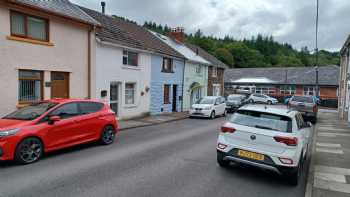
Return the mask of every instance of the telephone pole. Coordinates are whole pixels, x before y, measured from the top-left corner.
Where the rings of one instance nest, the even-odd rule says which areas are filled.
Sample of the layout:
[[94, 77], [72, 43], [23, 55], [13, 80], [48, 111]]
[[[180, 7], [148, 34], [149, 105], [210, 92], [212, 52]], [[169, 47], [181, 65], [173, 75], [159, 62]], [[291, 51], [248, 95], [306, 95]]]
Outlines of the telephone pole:
[[318, 66], [319, 62], [318, 63], [319, 59], [319, 56], [318, 58], [319, 53], [318, 44], [318, 31], [319, 15], [319, 0], [315, 0], [317, 1], [317, 5], [316, 22], [316, 46], [315, 50], [316, 56], [315, 66], [316, 76], [316, 96], [319, 97], [319, 64]]

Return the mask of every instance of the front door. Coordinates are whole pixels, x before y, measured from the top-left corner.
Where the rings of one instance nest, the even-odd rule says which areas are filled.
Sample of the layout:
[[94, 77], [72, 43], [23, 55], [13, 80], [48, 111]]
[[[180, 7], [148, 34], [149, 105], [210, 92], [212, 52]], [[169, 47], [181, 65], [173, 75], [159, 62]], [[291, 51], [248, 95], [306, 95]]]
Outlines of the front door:
[[51, 72], [51, 98], [69, 98], [69, 73], [63, 72]]
[[201, 89], [200, 87], [196, 87], [198, 88], [194, 88], [192, 91], [191, 96], [191, 106], [198, 101], [201, 97]]
[[172, 103], [172, 112], [177, 112], [177, 85], [173, 85], [173, 92], [172, 96], [173, 94]]
[[112, 110], [117, 114], [115, 115], [118, 115], [119, 105], [119, 83], [117, 82], [111, 82], [110, 87], [110, 106]]

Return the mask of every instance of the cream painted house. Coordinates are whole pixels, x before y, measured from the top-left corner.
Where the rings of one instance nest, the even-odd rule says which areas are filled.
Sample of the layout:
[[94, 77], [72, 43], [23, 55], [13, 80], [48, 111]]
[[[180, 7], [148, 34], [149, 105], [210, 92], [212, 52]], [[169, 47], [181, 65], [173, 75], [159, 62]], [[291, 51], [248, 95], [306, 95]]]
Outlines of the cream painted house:
[[90, 97], [91, 88], [91, 77], [90, 73], [94, 65], [94, 55], [92, 55], [95, 43], [95, 37], [94, 28], [100, 24], [85, 13], [78, 7], [67, 0], [53, 1], [15, 0], [0, 1], [0, 88], [2, 96], [0, 98], [0, 116], [5, 115], [20, 106], [45, 99], [56, 98], [83, 98]]

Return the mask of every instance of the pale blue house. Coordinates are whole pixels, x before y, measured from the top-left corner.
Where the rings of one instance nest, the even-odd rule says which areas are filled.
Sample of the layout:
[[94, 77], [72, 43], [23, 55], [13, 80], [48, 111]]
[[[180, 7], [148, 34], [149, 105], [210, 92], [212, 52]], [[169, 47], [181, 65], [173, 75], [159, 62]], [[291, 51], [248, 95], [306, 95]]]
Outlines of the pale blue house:
[[183, 85], [184, 59], [178, 58], [174, 58], [167, 56], [152, 55], [151, 61], [152, 66], [151, 73], [151, 87], [150, 91], [151, 97], [151, 102], [150, 110], [151, 114], [169, 113], [174, 112], [178, 112], [182, 111]]

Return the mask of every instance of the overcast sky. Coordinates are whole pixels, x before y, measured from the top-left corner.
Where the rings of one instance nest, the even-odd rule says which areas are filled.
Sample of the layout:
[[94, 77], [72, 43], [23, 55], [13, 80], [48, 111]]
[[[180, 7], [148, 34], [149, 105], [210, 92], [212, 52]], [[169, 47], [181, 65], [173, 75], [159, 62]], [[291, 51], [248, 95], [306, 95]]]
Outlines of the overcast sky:
[[[248, 38], [259, 33], [267, 35], [273, 35], [277, 41], [288, 42], [298, 49], [303, 46], [308, 46], [310, 50], [315, 48], [315, 28], [316, 0], [106, 0], [106, 13], [125, 17], [142, 24], [146, 21], [151, 21], [172, 27], [181, 26], [185, 27], [186, 33], [193, 33], [199, 28], [207, 35], [213, 35], [218, 37], [222, 37], [228, 34], [237, 39]], [[320, 14], [319, 49], [339, 50], [342, 46], [350, 32], [350, 0], [320, 0]], [[100, 10], [100, 0], [70, 0], [73, 2], [91, 9]]]

